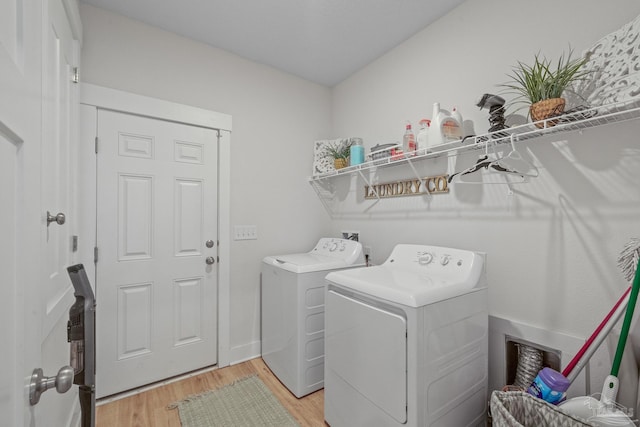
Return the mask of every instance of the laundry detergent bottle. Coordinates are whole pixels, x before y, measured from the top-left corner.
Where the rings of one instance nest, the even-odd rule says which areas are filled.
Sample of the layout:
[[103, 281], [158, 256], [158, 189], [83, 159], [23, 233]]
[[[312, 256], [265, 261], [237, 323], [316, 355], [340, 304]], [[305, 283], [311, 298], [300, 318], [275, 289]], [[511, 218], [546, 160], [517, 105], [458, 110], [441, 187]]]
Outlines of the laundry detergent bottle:
[[463, 136], [462, 126], [463, 124], [461, 115], [458, 110], [454, 107], [451, 114], [446, 116], [443, 120], [442, 125], [442, 132], [446, 143], [447, 142], [461, 140]]
[[459, 112], [454, 107], [454, 112], [451, 114], [440, 109], [440, 104], [435, 102], [433, 109], [433, 115], [431, 125], [431, 132], [429, 136], [429, 145], [437, 145], [460, 140], [462, 139], [462, 118]]

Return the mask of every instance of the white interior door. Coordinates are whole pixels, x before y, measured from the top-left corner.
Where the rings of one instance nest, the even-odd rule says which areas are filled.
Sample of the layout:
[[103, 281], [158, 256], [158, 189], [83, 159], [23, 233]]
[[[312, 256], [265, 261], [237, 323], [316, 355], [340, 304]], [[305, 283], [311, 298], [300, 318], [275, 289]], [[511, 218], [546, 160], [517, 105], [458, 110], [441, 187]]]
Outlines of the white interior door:
[[97, 396], [102, 397], [215, 364], [217, 360], [217, 264], [217, 131], [198, 127], [98, 109], [97, 222], [98, 261], [96, 265], [97, 331]]
[[[35, 49], [35, 54], [28, 59], [38, 59], [40, 50], [39, 38], [25, 40], [24, 26], [20, 19], [23, 6], [19, 0], [0, 2], [0, 116], [0, 195], [3, 205], [0, 211], [0, 300], [0, 341], [5, 344], [0, 347], [0, 408], [4, 424], [20, 427], [28, 422], [27, 403], [23, 397], [24, 380], [40, 362], [38, 319], [34, 321], [24, 314], [27, 300], [34, 295], [35, 286], [28, 281], [35, 283], [38, 277], [21, 269], [26, 265], [18, 260], [24, 255], [24, 246], [20, 244], [19, 235], [28, 228], [37, 230], [22, 236], [37, 248], [39, 243], [37, 213], [39, 204], [27, 206], [21, 199], [21, 189], [39, 190], [39, 180], [28, 177], [28, 168], [39, 165], [39, 142], [40, 133], [39, 70], [35, 65], [25, 64], [25, 49]], [[27, 11], [24, 16], [24, 23], [39, 28], [38, 11]], [[34, 331], [33, 335], [24, 336], [24, 331]], [[27, 96], [32, 93], [39, 94], [35, 99]]]
[[[44, 148], [48, 141], [71, 137], [70, 126], [74, 114], [72, 89], [62, 83], [71, 76], [63, 73], [76, 61], [77, 44], [70, 29], [67, 11], [77, 11], [70, 2], [65, 10], [62, 0], [34, 1], [8, 0], [0, 3], [0, 169], [0, 184], [3, 207], [0, 216], [0, 284], [0, 338], [2, 342], [0, 376], [0, 407], [3, 425], [20, 426], [71, 425], [74, 414], [75, 392], [59, 397], [53, 391], [41, 398], [41, 404], [30, 406], [27, 387], [33, 369], [42, 367], [46, 376], [54, 376], [61, 366], [69, 363], [69, 347], [65, 335], [66, 319], [61, 315], [69, 302], [63, 293], [54, 291], [46, 272], [55, 263], [54, 259], [63, 259], [66, 255], [58, 253], [59, 245], [51, 249], [46, 230], [44, 189], [45, 179], [42, 171]], [[56, 189], [59, 198], [73, 200], [66, 187]], [[67, 171], [71, 165], [62, 158], [70, 154], [66, 150], [56, 160]], [[49, 176], [58, 184], [57, 177]], [[56, 73], [53, 78], [47, 73]], [[50, 43], [52, 34], [55, 41]]]
[[[74, 180], [77, 167], [74, 155], [77, 149], [78, 107], [78, 85], [73, 82], [75, 69], [78, 65], [79, 49], [78, 34], [72, 30], [70, 11], [77, 7], [76, 2], [64, 0], [44, 0], [43, 5], [42, 62], [42, 130], [40, 188], [40, 245], [41, 257], [38, 265], [40, 273], [38, 294], [42, 305], [42, 311], [40, 329], [42, 333], [40, 347], [43, 359], [41, 365], [46, 376], [55, 376], [61, 367], [70, 365], [70, 347], [67, 341], [66, 329], [69, 309], [74, 301], [72, 284], [65, 268], [77, 262], [77, 252], [73, 249], [72, 236], [76, 232], [78, 221]], [[78, 417], [79, 408], [76, 385], [67, 393], [59, 396], [54, 390], [41, 397], [38, 407], [61, 426], [72, 425]], [[64, 223], [47, 222], [47, 210], [53, 216], [64, 215]], [[52, 422], [43, 417], [44, 425]], [[60, 216], [58, 222], [63, 222]]]
[[45, 316], [43, 320], [43, 328], [45, 335], [49, 334], [56, 324], [69, 309], [73, 289], [65, 268], [73, 264], [72, 234], [71, 230], [77, 220], [74, 210], [74, 196], [72, 190], [72, 174], [77, 168], [72, 163], [72, 152], [75, 148], [73, 137], [73, 127], [77, 125], [77, 121], [72, 121], [72, 114], [76, 111], [73, 104], [77, 104], [76, 86], [72, 81], [74, 70], [77, 64], [75, 45], [71, 29], [66, 18], [66, 14], [61, 0], [48, 0], [46, 5], [50, 21], [44, 29], [43, 84], [43, 124], [41, 194], [44, 218], [48, 210], [53, 217], [61, 213], [64, 217], [64, 224], [44, 221], [42, 246], [44, 263], [42, 264], [45, 302]]

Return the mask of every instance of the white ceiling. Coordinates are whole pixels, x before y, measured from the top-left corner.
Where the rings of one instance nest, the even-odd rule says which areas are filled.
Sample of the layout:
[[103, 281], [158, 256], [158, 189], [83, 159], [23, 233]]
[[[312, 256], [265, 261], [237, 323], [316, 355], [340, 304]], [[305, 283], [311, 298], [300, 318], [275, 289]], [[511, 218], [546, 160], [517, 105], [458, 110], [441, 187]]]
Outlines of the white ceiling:
[[463, 2], [465, 0], [81, 0], [81, 1], [226, 50], [246, 58], [327, 86], [333, 86], [416, 33]]

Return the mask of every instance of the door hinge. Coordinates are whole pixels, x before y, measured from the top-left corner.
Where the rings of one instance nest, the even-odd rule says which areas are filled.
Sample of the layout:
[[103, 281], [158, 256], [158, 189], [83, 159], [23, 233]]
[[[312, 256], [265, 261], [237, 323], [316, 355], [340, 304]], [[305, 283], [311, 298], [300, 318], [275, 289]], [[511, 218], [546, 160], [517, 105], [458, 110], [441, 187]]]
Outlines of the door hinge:
[[98, 142], [99, 140], [97, 136], [95, 138], [95, 152], [97, 155], [98, 151]]
[[216, 256], [216, 260], [218, 264], [220, 261], [220, 260], [219, 256]]
[[94, 247], [94, 264], [97, 264], [98, 260], [98, 247], [96, 247], [98, 246]]
[[77, 84], [78, 82], [79, 84], [79, 69], [78, 67], [74, 67], [73, 72], [72, 78], [72, 82]]

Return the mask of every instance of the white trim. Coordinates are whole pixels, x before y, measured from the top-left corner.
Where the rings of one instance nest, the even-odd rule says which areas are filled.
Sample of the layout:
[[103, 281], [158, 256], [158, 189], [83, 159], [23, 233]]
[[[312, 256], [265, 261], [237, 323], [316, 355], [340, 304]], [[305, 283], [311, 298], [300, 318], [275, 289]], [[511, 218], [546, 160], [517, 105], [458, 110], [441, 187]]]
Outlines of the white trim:
[[230, 352], [231, 360], [230, 365], [234, 365], [256, 358], [261, 357], [261, 341], [254, 341], [247, 344], [231, 348]]
[[195, 107], [117, 90], [86, 83], [82, 83], [81, 90], [80, 103], [97, 106], [105, 109], [181, 123], [213, 129], [225, 130], [230, 132], [232, 128], [232, 117], [227, 114], [215, 112]]
[[218, 370], [220, 366], [213, 366], [204, 368], [154, 383], [121, 393], [99, 399], [96, 403], [96, 407], [104, 405], [119, 400], [133, 396], [170, 384], [190, 378], [209, 372]]
[[[89, 106], [191, 125], [220, 130], [219, 157], [218, 204], [219, 238], [220, 244], [218, 253], [221, 261], [218, 266], [218, 366], [222, 367], [230, 365], [230, 315], [229, 311], [230, 299], [230, 267], [231, 263], [230, 244], [228, 237], [230, 233], [230, 177], [231, 151], [230, 146], [231, 116], [194, 107], [89, 84], [81, 83], [80, 90], [80, 103]], [[85, 176], [84, 179], [96, 180], [96, 174]], [[95, 126], [93, 121], [88, 125]], [[87, 220], [95, 220], [95, 216]], [[82, 131], [81, 135], [88, 135]]]
[[65, 10], [74, 39], [78, 41], [80, 46], [82, 45], [83, 35], [83, 28], [80, 15], [79, 8], [77, 0], [62, 0], [62, 3]]
[[218, 148], [219, 163], [218, 172], [218, 184], [219, 188], [218, 195], [218, 238], [219, 242], [218, 253], [219, 258], [218, 269], [219, 280], [218, 293], [218, 366], [223, 367], [228, 366], [231, 360], [230, 355], [230, 273], [231, 258], [230, 243], [230, 214], [231, 198], [230, 194], [231, 172], [230, 166], [231, 148], [231, 136], [229, 131], [221, 130]]

